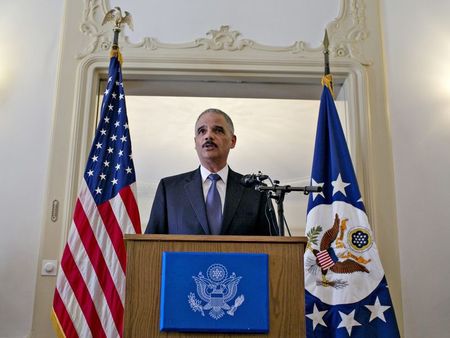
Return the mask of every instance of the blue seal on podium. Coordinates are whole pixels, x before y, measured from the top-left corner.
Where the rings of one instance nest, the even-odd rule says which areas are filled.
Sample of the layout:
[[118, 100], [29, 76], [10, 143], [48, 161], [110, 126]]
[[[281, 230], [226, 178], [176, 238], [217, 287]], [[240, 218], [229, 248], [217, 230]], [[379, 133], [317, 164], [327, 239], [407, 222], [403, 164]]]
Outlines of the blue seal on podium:
[[160, 331], [207, 332], [232, 332], [265, 333], [269, 331], [269, 299], [268, 254], [196, 252], [164, 252], [162, 260], [160, 321]]

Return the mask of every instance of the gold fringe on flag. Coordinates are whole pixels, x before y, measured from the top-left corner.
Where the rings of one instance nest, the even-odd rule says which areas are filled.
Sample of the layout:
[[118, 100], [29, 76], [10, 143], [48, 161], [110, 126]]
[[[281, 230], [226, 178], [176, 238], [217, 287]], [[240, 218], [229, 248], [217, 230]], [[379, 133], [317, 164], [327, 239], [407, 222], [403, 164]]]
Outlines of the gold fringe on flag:
[[119, 48], [113, 48], [112, 50], [111, 48], [110, 54], [110, 58], [115, 57], [117, 57], [120, 64], [122, 65], [123, 61], [122, 54], [120, 52]]
[[335, 96], [333, 88], [332, 75], [330, 74], [328, 74], [323, 76], [321, 82], [322, 86], [324, 86], [328, 87], [333, 98], [335, 98]]
[[66, 338], [66, 337], [55, 312], [53, 308], [52, 307], [51, 316], [51, 322], [57, 337], [60, 338]]

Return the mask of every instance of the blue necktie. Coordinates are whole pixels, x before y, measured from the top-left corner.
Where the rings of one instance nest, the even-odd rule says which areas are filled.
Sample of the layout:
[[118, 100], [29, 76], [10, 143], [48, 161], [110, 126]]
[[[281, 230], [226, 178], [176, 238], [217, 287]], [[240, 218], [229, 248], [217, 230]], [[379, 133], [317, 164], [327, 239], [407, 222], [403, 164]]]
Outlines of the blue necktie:
[[208, 191], [206, 199], [206, 210], [208, 222], [211, 234], [216, 235], [220, 234], [221, 230], [222, 222], [222, 208], [221, 199], [217, 187], [217, 181], [221, 179], [219, 175], [212, 173], [208, 177], [211, 181], [211, 185]]

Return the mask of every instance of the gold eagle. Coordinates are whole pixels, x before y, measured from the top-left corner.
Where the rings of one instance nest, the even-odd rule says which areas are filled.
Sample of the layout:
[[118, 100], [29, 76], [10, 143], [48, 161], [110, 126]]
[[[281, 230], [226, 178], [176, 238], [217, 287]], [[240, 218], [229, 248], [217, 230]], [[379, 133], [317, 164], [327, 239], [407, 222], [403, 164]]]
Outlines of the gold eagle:
[[125, 15], [123, 17], [120, 7], [114, 7], [114, 8], [110, 10], [106, 13], [102, 23], [102, 25], [110, 21], [114, 21], [115, 27], [120, 28], [122, 24], [127, 24], [131, 30], [134, 30], [134, 28], [131, 14], [129, 12], [125, 11], [124, 10]]

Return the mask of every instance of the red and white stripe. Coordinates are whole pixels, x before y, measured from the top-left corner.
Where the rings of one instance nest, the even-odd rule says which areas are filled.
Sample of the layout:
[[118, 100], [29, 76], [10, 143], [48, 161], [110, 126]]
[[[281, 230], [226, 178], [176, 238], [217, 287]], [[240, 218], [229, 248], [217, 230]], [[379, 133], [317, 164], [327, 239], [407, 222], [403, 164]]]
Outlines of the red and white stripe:
[[318, 263], [321, 268], [325, 270], [330, 268], [331, 267], [335, 264], [332, 259], [330, 255], [327, 250], [323, 250], [323, 251], [318, 252], [316, 256]]
[[126, 256], [123, 233], [141, 233], [141, 228], [138, 209], [135, 196], [135, 183], [122, 189], [118, 195], [110, 200], [97, 206], [84, 180], [75, 207], [72, 225], [69, 231], [67, 244], [63, 254], [57, 281], [53, 306], [53, 320], [60, 329], [58, 333], [64, 337], [122, 337], [123, 325], [125, 286]]

